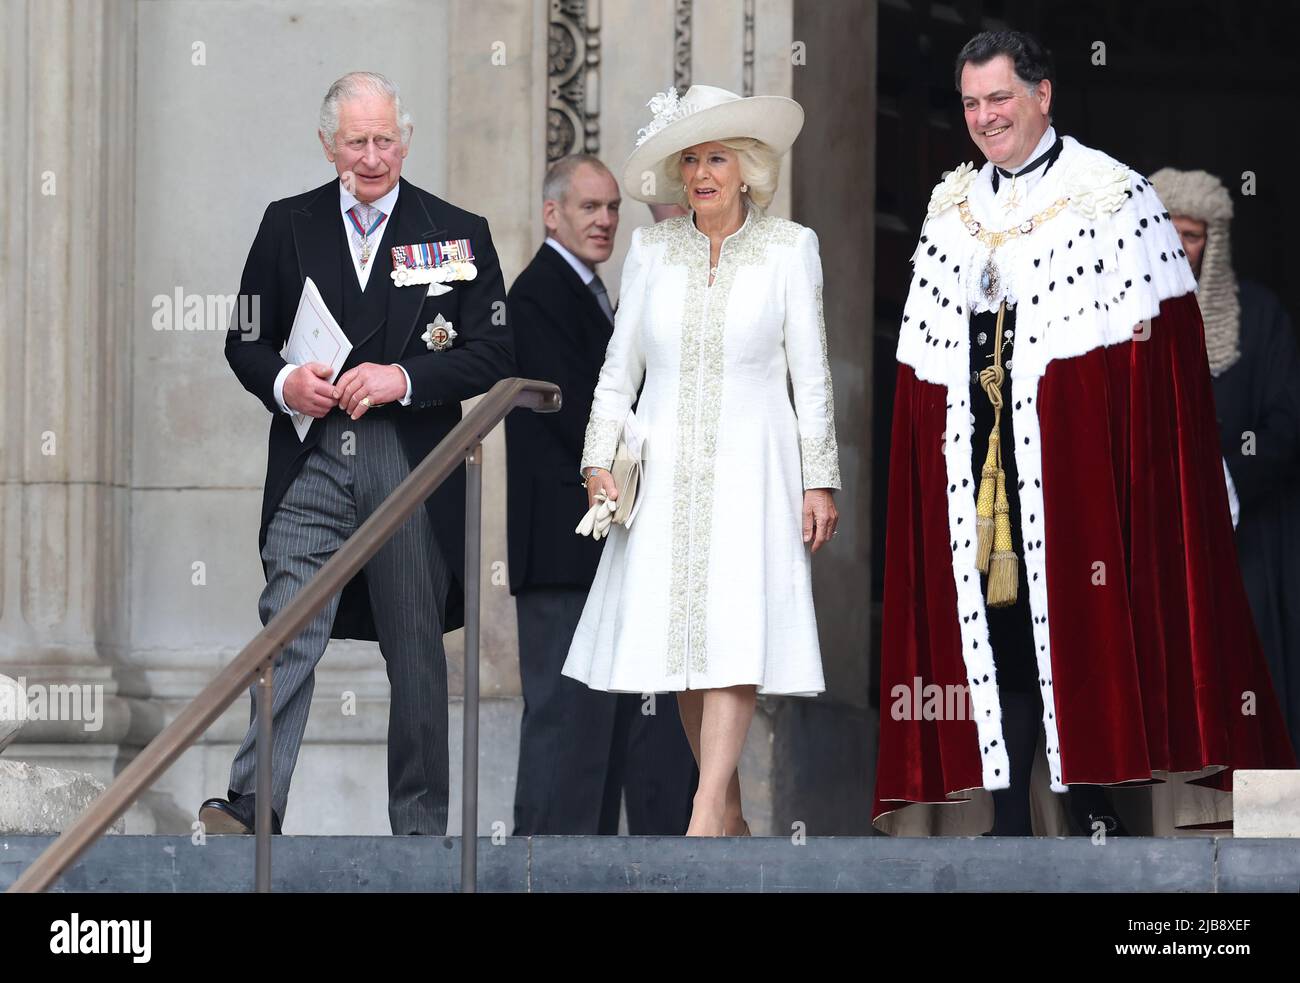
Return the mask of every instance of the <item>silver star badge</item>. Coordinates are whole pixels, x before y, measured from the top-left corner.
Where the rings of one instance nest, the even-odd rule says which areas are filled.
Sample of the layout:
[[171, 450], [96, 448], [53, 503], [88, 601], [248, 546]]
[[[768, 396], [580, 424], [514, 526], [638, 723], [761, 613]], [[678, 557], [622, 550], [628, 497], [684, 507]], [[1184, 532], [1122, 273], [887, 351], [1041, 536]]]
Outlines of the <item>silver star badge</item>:
[[452, 322], [446, 321], [442, 314], [438, 314], [433, 322], [429, 323], [421, 337], [430, 350], [441, 351], [451, 347], [453, 341], [457, 334], [454, 330]]

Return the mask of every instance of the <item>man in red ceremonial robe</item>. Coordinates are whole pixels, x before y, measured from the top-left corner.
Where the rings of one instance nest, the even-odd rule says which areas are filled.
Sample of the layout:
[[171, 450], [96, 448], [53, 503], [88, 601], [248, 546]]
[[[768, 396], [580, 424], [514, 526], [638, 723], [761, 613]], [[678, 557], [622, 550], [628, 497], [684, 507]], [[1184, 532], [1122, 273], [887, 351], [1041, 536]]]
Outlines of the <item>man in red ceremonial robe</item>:
[[897, 353], [899, 366], [891, 450], [882, 642], [881, 730], [873, 823], [891, 834], [1030, 834], [1030, 774], [1041, 739], [1050, 790], [1066, 794], [1083, 831], [1125, 832], [1104, 786], [1179, 782], [1199, 798], [1197, 820], [1227, 818], [1232, 769], [1296, 767], [1238, 573], [1195, 280], [1168, 214], [1147, 179], [1051, 127], [1052, 63], [1036, 39], [1018, 32], [987, 32], [972, 39], [957, 57], [956, 78], [971, 138], [988, 161], [979, 171], [964, 163], [935, 187], [917, 248]]

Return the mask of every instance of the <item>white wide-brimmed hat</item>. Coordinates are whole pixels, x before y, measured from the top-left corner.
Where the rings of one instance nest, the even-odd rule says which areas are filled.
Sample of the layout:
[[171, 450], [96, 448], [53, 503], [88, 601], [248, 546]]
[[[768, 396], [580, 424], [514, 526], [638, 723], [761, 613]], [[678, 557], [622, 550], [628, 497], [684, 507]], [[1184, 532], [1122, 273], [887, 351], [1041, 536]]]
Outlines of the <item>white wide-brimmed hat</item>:
[[647, 105], [655, 114], [649, 125], [638, 131], [637, 146], [626, 163], [623, 176], [624, 191], [632, 198], [649, 203], [677, 203], [682, 182], [680, 174], [669, 168], [670, 159], [683, 149], [703, 143], [736, 138], [754, 138], [768, 145], [779, 156], [789, 150], [804, 124], [804, 110], [795, 100], [778, 96], [742, 97], [725, 89], [706, 85], [693, 85], [679, 98], [675, 88], [656, 95]]

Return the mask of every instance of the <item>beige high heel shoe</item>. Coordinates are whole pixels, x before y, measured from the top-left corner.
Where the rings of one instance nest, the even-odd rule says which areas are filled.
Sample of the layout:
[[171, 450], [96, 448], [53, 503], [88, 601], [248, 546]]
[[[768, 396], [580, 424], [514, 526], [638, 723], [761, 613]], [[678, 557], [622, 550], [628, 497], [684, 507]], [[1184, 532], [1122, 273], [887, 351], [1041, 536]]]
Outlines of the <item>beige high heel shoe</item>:
[[752, 835], [747, 820], [742, 820], [743, 826], [743, 831], [738, 833], [724, 833], [725, 836], [748, 837]]

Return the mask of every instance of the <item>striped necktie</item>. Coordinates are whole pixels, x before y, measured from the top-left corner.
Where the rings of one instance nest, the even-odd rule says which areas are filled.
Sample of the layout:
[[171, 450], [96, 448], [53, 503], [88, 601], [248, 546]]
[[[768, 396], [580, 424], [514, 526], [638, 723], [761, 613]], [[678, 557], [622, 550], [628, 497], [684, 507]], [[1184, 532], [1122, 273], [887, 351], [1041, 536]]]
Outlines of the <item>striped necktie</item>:
[[369, 205], [359, 202], [348, 211], [353, 239], [360, 251], [360, 264], [363, 268], [367, 265], [371, 255], [372, 236], [388, 216], [385, 213]]

